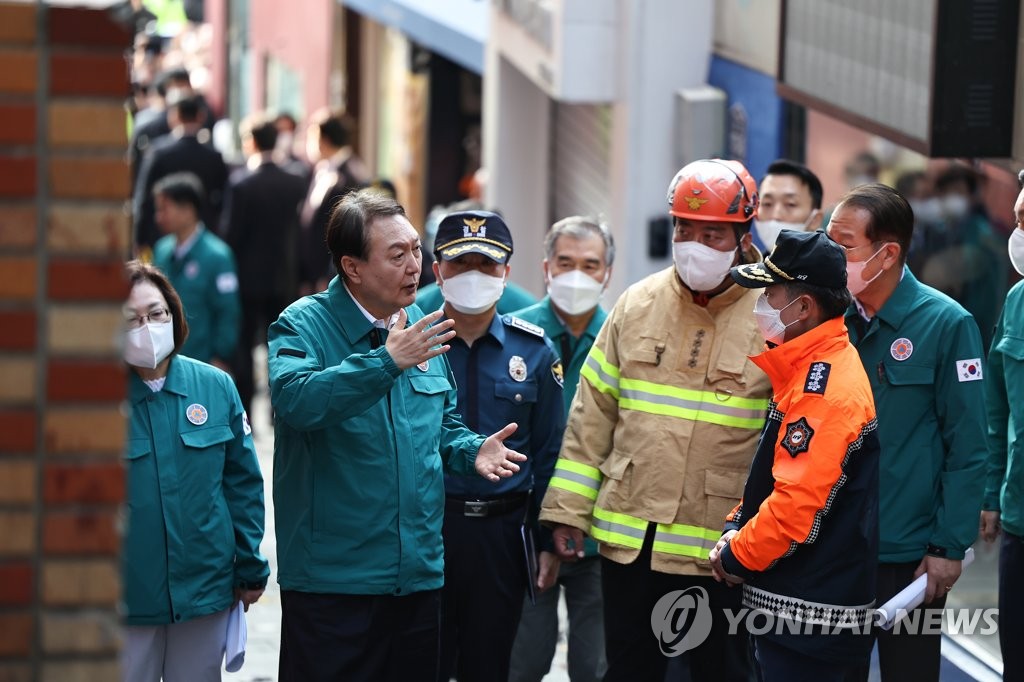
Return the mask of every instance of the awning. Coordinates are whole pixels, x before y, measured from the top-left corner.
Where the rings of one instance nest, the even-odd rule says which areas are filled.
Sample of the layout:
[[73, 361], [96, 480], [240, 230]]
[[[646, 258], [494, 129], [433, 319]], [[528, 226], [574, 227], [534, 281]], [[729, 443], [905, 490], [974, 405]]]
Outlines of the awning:
[[484, 46], [488, 37], [490, 3], [486, 0], [340, 0], [342, 5], [378, 22], [397, 29], [422, 46], [451, 60], [466, 69], [482, 75], [484, 64]]

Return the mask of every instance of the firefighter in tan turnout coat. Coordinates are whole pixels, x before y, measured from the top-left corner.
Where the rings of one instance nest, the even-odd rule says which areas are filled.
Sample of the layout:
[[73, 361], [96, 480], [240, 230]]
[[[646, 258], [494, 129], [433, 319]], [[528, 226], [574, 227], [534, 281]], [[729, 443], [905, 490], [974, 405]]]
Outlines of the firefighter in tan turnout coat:
[[664, 594], [683, 589], [697, 607], [711, 607], [711, 631], [703, 644], [689, 652], [692, 680], [746, 679], [750, 670], [745, 631], [730, 637], [722, 608], [741, 609], [740, 592], [714, 582], [707, 556], [721, 534], [725, 516], [739, 500], [765, 417], [771, 388], [766, 375], [747, 358], [764, 350], [752, 311], [759, 292], [734, 285], [728, 274], [731, 266], [761, 260], [749, 233], [758, 203], [756, 184], [745, 168], [736, 161], [704, 160], [688, 164], [674, 178], [669, 189], [670, 212], [674, 220], [673, 267], [640, 280], [622, 295], [604, 325], [584, 365], [556, 469], [545, 498], [540, 519], [554, 528], [556, 548], [563, 561], [581, 555], [584, 532], [600, 543], [609, 680], [663, 680], [668, 657], [684, 634], [670, 621], [660, 633], [651, 618], [655, 605]]

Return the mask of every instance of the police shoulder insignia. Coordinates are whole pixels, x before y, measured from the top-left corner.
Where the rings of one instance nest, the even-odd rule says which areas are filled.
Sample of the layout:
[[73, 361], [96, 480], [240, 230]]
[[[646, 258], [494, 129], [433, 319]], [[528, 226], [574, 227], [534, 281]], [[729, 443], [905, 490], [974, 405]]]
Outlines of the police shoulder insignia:
[[543, 338], [545, 334], [544, 330], [540, 327], [527, 321], [511, 315], [505, 315], [503, 319], [505, 323], [539, 337]]
[[804, 393], [814, 393], [822, 395], [825, 393], [831, 367], [830, 363], [824, 362], [813, 362], [807, 375], [804, 388]]
[[564, 373], [562, 363], [560, 359], [556, 359], [551, 366], [551, 370], [553, 378], [560, 387], [564, 387]]
[[801, 417], [798, 421], [790, 423], [786, 425], [786, 432], [782, 440], [782, 445], [794, 459], [799, 454], [808, 451], [810, 442], [814, 434], [814, 432], [807, 422], [805, 417]]

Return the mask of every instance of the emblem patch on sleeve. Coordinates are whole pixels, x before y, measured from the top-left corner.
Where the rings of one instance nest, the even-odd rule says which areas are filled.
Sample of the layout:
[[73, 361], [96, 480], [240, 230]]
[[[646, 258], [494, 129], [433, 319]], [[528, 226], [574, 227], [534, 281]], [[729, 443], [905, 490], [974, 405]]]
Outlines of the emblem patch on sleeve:
[[551, 366], [551, 370], [553, 378], [560, 387], [564, 386], [564, 373], [562, 364], [560, 359], [556, 359]]
[[982, 365], [980, 358], [974, 358], [972, 359], [958, 360], [956, 364], [959, 382], [976, 381], [983, 379]]
[[794, 459], [799, 454], [808, 451], [810, 442], [814, 434], [814, 432], [807, 422], [805, 417], [801, 417], [798, 421], [786, 424], [786, 432], [782, 440], [782, 445]]
[[804, 393], [814, 393], [822, 395], [825, 393], [831, 367], [830, 363], [824, 362], [816, 362], [811, 365], [805, 382]]

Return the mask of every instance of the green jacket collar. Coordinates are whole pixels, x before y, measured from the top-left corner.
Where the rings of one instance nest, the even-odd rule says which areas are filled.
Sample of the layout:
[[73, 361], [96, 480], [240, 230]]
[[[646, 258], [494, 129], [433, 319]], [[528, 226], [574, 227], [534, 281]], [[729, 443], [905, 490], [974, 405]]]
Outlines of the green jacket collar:
[[[537, 324], [544, 329], [550, 338], [557, 339], [569, 331], [554, 310], [549, 296], [545, 296], [540, 303], [540, 309]], [[582, 336], [594, 340], [608, 315], [599, 304]]]
[[[186, 395], [187, 389], [178, 356], [174, 353], [171, 357], [164, 386], [162, 390], [182, 396]], [[129, 367], [129, 399], [134, 404], [142, 401], [153, 393], [133, 368]]]
[[[919, 293], [920, 285], [908, 267], [904, 266], [903, 276], [896, 288], [875, 316], [894, 329], [899, 327], [910, 312]], [[853, 315], [859, 315], [855, 304], [851, 309]]]
[[350, 344], [354, 344], [370, 333], [374, 326], [360, 311], [339, 276], [335, 276], [329, 283], [326, 295], [329, 303], [328, 308], [330, 313], [334, 316]]

